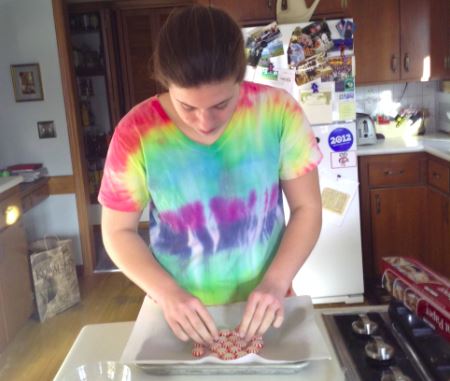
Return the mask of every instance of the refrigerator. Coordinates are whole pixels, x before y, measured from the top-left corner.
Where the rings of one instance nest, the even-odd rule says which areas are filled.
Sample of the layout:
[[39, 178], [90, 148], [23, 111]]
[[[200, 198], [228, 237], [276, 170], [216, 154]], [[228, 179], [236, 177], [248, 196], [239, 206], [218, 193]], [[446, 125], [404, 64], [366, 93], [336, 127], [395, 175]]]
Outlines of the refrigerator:
[[[314, 249], [293, 280], [294, 291], [299, 295], [309, 294], [315, 303], [362, 303], [364, 294], [362, 259], [355, 122], [355, 62], [353, 48], [353, 35], [356, 29], [351, 18], [316, 22], [297, 23], [278, 25], [274, 23], [260, 27], [243, 29], [248, 61], [245, 80], [286, 89], [299, 102], [314, 132], [323, 156], [318, 168], [323, 207], [323, 220], [321, 234]], [[290, 217], [289, 209], [284, 197], [286, 223]]]

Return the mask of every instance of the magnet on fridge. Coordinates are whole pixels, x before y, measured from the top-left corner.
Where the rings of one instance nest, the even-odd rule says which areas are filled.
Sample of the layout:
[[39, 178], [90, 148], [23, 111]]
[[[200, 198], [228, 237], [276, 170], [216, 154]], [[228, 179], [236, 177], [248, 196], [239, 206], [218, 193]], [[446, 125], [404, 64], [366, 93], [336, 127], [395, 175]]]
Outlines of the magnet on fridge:
[[344, 127], [340, 127], [334, 129], [330, 134], [328, 138], [328, 142], [330, 147], [333, 151], [338, 152], [348, 151], [352, 147], [354, 140], [353, 135], [350, 130]]

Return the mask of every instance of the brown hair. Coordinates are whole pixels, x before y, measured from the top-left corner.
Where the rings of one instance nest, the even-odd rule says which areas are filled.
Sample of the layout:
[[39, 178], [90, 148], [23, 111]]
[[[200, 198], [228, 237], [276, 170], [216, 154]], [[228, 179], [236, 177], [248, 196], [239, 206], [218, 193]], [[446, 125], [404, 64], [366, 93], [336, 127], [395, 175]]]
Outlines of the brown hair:
[[212, 83], [232, 78], [239, 82], [243, 80], [246, 67], [246, 62], [242, 32], [236, 22], [225, 12], [215, 8], [196, 5], [188, 7], [176, 9], [171, 14], [161, 29], [153, 57], [153, 67], [155, 79], [167, 88], [171, 84], [185, 88], [194, 87], [204, 84]]

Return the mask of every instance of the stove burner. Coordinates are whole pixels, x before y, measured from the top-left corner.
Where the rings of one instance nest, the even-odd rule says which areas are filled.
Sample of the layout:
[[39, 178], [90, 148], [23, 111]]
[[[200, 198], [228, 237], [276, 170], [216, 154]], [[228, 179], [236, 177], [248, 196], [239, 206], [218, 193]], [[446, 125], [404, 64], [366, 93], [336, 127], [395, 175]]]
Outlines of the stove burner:
[[365, 353], [370, 359], [382, 362], [386, 361], [390, 361], [394, 356], [395, 351], [393, 346], [385, 342], [382, 337], [378, 336], [373, 336], [373, 340], [365, 345]]
[[[435, 380], [425, 368], [422, 363], [413, 352], [405, 337], [395, 330], [389, 318], [387, 306], [369, 307], [367, 314], [361, 314], [362, 310], [351, 312], [323, 314], [323, 319], [345, 374], [346, 380], [351, 381], [387, 381], [391, 380], [400, 381], [430, 381]], [[376, 335], [359, 334], [355, 332], [355, 326], [374, 328], [373, 323], [377, 325]], [[367, 324], [361, 315], [366, 315], [368, 320], [372, 322]]]
[[370, 335], [374, 334], [377, 330], [378, 329], [378, 325], [374, 321], [370, 320], [367, 314], [363, 313], [359, 314], [360, 319], [353, 322], [352, 323], [352, 328], [354, 332], [360, 335]]
[[412, 381], [412, 379], [404, 374], [399, 368], [395, 366], [391, 366], [388, 371], [383, 371], [383, 373], [380, 381]]

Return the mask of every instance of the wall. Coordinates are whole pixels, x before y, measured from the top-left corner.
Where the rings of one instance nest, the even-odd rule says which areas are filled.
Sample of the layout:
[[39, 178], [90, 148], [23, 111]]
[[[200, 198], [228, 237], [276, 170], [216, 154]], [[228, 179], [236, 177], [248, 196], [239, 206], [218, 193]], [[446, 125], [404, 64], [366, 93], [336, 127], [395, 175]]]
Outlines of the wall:
[[[72, 168], [65, 113], [51, 0], [0, 0], [0, 168], [16, 163], [31, 162], [41, 162], [48, 170], [49, 176], [72, 175]], [[74, 238], [77, 263], [82, 263], [75, 198], [74, 195], [55, 195], [23, 216], [30, 241], [49, 233]], [[39, 63], [43, 85], [44, 101], [16, 102], [14, 97], [10, 71], [10, 64]], [[37, 129], [37, 121], [54, 120], [57, 136], [53, 139], [39, 139]]]
[[[375, 117], [376, 114], [382, 114], [395, 116], [400, 109], [405, 107], [424, 108], [428, 110], [429, 116], [426, 133], [433, 133], [437, 131], [436, 125], [437, 113], [437, 92], [439, 89], [439, 81], [431, 81], [429, 82], [414, 82], [376, 85], [372, 86], [358, 86], [356, 90], [357, 112], [367, 113]], [[401, 135], [403, 131], [394, 127], [394, 131], [389, 131], [390, 136]]]

